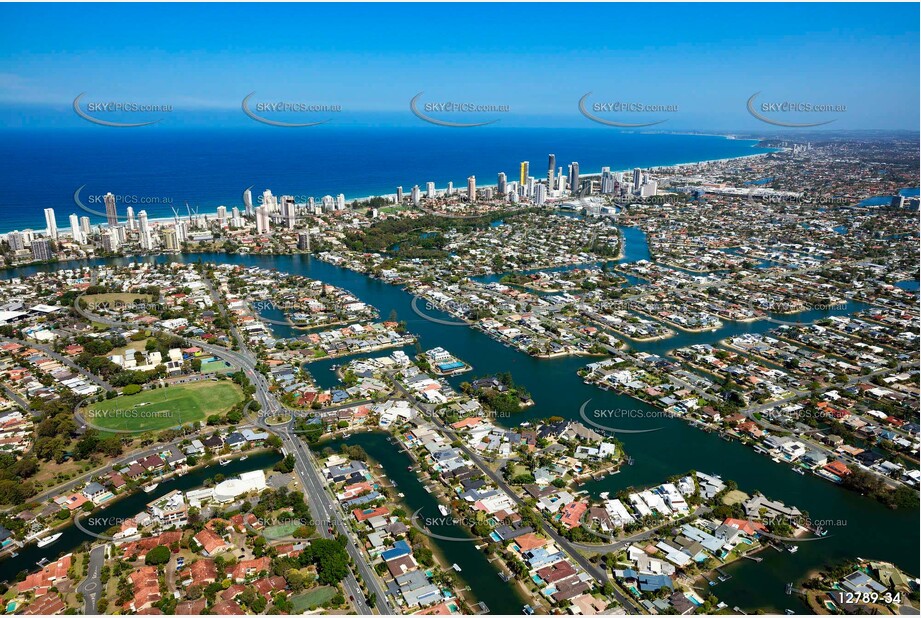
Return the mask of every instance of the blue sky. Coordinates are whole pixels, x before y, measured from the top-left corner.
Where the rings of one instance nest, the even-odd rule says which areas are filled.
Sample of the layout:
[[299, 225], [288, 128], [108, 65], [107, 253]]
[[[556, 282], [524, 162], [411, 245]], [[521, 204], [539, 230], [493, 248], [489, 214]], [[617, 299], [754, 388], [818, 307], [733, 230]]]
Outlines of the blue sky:
[[[678, 106], [679, 112], [647, 116], [668, 119], [661, 129], [739, 130], [768, 128], [745, 111], [746, 99], [761, 91], [760, 101], [790, 101], [845, 105], [845, 113], [796, 115], [795, 120], [837, 120], [827, 127], [842, 129], [919, 129], [919, 6], [915, 4], [565, 4], [334, 4], [118, 5], [110, 4], [0, 5], [4, 36], [0, 42], [0, 126], [90, 126], [69, 109], [75, 96], [85, 91], [87, 99], [174, 105], [162, 126], [253, 126], [240, 110], [241, 98], [256, 90], [257, 100], [342, 105], [336, 122], [420, 123], [409, 111], [409, 99], [422, 90], [426, 100], [508, 105], [511, 111], [500, 115], [502, 125], [598, 126], [578, 113], [577, 102], [589, 91], [593, 101], [618, 101]], [[630, 123], [636, 116], [609, 116]]]

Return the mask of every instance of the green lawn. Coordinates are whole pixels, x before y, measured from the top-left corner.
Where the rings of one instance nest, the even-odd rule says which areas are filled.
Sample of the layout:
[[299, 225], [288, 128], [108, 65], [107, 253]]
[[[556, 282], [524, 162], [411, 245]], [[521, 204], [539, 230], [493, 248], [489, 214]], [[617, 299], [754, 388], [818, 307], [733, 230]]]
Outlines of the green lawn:
[[222, 360], [216, 360], [208, 362], [202, 364], [200, 372], [203, 374], [232, 372], [233, 368], [230, 364]]
[[82, 300], [90, 311], [101, 308], [107, 308], [114, 309], [144, 303], [152, 302], [153, 298], [149, 295], [134, 293], [122, 293], [115, 292], [82, 296]]
[[229, 381], [203, 381], [195, 383], [171, 386], [142, 392], [135, 395], [121, 396], [90, 405], [85, 412], [87, 421], [98, 428], [125, 431], [155, 431], [204, 420], [208, 415], [225, 413], [243, 400], [242, 391], [238, 385]]
[[311, 590], [303, 594], [291, 598], [292, 605], [295, 614], [301, 614], [305, 611], [314, 609], [327, 603], [336, 595], [337, 591], [336, 587], [327, 586], [323, 586]]
[[289, 537], [302, 525], [298, 522], [291, 522], [293, 523], [280, 524], [266, 527], [262, 532], [262, 535], [269, 541], [273, 541], [282, 538]]

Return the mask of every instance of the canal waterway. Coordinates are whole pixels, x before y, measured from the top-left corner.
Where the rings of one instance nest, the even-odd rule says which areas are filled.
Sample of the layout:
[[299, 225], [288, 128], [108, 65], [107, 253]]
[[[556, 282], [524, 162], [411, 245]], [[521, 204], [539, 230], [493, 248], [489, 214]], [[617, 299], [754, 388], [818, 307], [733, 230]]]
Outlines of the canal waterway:
[[[512, 418], [497, 419], [508, 426], [556, 415], [576, 419], [582, 404], [591, 399], [590, 409], [636, 409], [650, 412], [649, 418], [623, 418], [623, 429], [659, 429], [651, 433], [617, 434], [634, 463], [615, 475], [585, 485], [591, 495], [662, 482], [672, 475], [698, 470], [736, 481], [744, 492], [758, 491], [808, 512], [813, 520], [836, 521], [825, 540], [802, 544], [797, 554], [777, 553], [760, 563], [743, 561], [727, 569], [734, 577], [712, 589], [727, 604], [749, 611], [764, 608], [780, 612], [788, 608], [802, 610], [795, 597], [784, 595], [786, 582], [798, 582], [819, 567], [857, 556], [894, 562], [913, 576], [920, 574], [918, 510], [889, 510], [876, 502], [811, 475], [800, 475], [745, 446], [699, 430], [680, 420], [658, 418], [653, 408], [632, 398], [584, 384], [575, 371], [595, 359], [584, 357], [536, 359], [502, 344], [469, 327], [440, 324], [418, 316], [410, 306], [413, 297], [400, 288], [306, 255], [261, 256], [213, 254], [147, 257], [147, 261], [166, 262], [172, 261], [225, 263], [272, 268], [325, 281], [348, 290], [386, 316], [395, 310], [425, 350], [440, 345], [474, 367], [472, 373], [449, 379], [455, 386], [467, 378], [506, 371], [530, 392], [536, 404]], [[675, 348], [700, 343], [713, 344], [730, 335], [766, 332], [777, 325], [766, 321], [746, 323], [728, 322], [719, 331], [702, 333], [680, 332], [672, 338], [646, 343], [627, 342], [636, 349], [661, 355]], [[627, 262], [650, 258], [643, 232], [634, 228], [623, 228]], [[29, 266], [2, 272], [0, 276], [24, 276], [42, 270], [58, 270], [87, 263], [73, 263]], [[849, 313], [864, 307], [855, 302], [829, 311], [812, 311], [798, 316], [805, 323], [830, 315]], [[330, 364], [347, 362], [343, 358], [310, 364], [310, 371], [328, 381]], [[432, 310], [432, 315], [443, 320], [454, 320], [449, 315]], [[123, 265], [142, 258], [109, 260]], [[791, 322], [790, 316], [777, 316]]]
[[456, 539], [452, 541], [429, 537], [437, 552], [443, 556], [448, 566], [456, 564], [462, 569], [457, 575], [463, 583], [460, 587], [468, 586], [475, 599], [486, 604], [491, 614], [520, 614], [527, 601], [512, 582], [504, 582], [500, 577], [500, 571], [477, 546], [487, 541], [474, 538], [454, 521], [454, 515], [442, 516], [438, 509], [439, 502], [426, 491], [416, 472], [409, 469], [415, 462], [398, 444], [389, 442], [387, 434], [375, 432], [356, 434], [344, 440], [330, 441], [317, 445], [317, 450], [328, 446], [337, 451], [341, 444], [356, 445], [362, 447], [372, 460], [380, 464], [389, 481], [396, 484], [394, 491], [404, 494], [399, 500], [404, 503], [410, 517], [418, 511], [420, 525], [426, 525], [433, 534]]
[[[156, 489], [149, 493], [141, 491], [120, 498], [108, 505], [81, 517], [80, 525], [91, 532], [101, 534], [114, 525], [145, 511], [147, 504], [175, 490], [185, 491], [201, 487], [209, 480], [218, 475], [230, 478], [244, 472], [269, 469], [282, 459], [277, 452], [262, 452], [249, 456], [246, 460], [234, 459], [224, 466], [217, 464], [195, 469], [160, 483]], [[85, 543], [92, 543], [98, 540], [71, 523], [66, 528], [57, 530], [63, 534], [57, 541], [41, 549], [34, 543], [19, 550], [17, 557], [8, 557], [0, 562], [0, 581], [13, 582], [19, 572], [37, 570], [37, 563], [42, 560], [54, 561], [63, 555], [77, 550]]]

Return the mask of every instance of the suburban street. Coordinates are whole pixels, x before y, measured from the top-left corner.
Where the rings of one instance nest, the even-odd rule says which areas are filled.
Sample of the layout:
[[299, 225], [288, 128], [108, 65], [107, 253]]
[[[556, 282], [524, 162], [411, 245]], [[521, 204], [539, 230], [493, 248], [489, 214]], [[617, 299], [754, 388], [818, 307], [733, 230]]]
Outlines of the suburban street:
[[107, 391], [111, 391], [115, 389], [106, 381], [92, 373], [84, 369], [68, 358], [59, 354], [47, 345], [37, 343], [3, 336], [0, 336], [0, 341], [8, 343], [16, 343], [31, 348], [39, 350], [48, 356], [78, 373], [87, 380]]
[[[458, 441], [461, 445], [461, 449], [480, 470], [486, 475], [519, 506], [525, 506], [524, 500], [506, 483], [500, 474], [496, 472], [477, 454], [472, 451], [457, 434], [434, 415], [417, 405], [412, 395], [394, 379], [394, 384], [396, 391], [408, 400], [419, 413], [427, 418], [451, 441]], [[542, 523], [541, 531], [552, 539], [563, 550], [601, 586], [609, 580], [603, 568], [600, 568], [593, 564], [567, 539], [563, 537], [553, 528]], [[643, 613], [634, 603], [632, 599], [623, 594], [615, 587], [613, 595], [630, 614]]]
[[101, 575], [101, 570], [104, 562], [107, 544], [94, 546], [89, 553], [89, 564], [86, 578], [81, 582], [77, 588], [77, 592], [82, 593], [84, 598], [84, 615], [91, 615], [97, 613], [97, 605], [100, 594], [102, 590]]
[[[366, 584], [375, 594], [376, 608], [379, 614], [390, 615], [394, 613], [378, 577], [370, 568], [363, 557], [350, 531], [337, 513], [331, 517], [330, 506], [320, 475], [301, 440], [290, 432], [287, 426], [282, 428], [265, 425], [264, 418], [285, 409], [269, 390], [269, 386], [264, 376], [256, 370], [256, 359], [245, 347], [244, 341], [235, 328], [231, 328], [231, 333], [238, 341], [243, 351], [236, 351], [193, 339], [189, 339], [206, 352], [225, 360], [244, 371], [256, 389], [254, 396], [263, 409], [258, 426], [279, 436], [282, 440], [285, 452], [294, 455], [296, 462], [295, 470], [316, 522], [320, 523], [335, 521], [337, 530], [349, 541], [345, 547]], [[351, 573], [342, 581], [350, 601], [359, 613], [371, 614], [371, 610], [355, 576]], [[130, 328], [130, 325], [91, 314], [81, 307], [77, 298], [74, 305], [75, 310], [87, 319], [115, 327]], [[326, 538], [333, 538], [326, 527], [318, 524], [317, 531]], [[217, 307], [221, 308], [221, 303], [216, 301]], [[212, 288], [213, 298], [217, 294]]]

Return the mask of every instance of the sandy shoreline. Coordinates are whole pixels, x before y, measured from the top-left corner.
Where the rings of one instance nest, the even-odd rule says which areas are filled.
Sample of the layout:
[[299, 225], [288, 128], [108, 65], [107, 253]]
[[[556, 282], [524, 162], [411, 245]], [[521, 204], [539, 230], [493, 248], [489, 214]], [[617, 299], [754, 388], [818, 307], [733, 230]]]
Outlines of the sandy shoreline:
[[[688, 166], [732, 161], [754, 157], [764, 156], [771, 153], [756, 153], [742, 156], [694, 161], [657, 166], [648, 166], [641, 169], [670, 170]], [[367, 202], [376, 197], [395, 199], [397, 193], [387, 193], [368, 196], [346, 197], [346, 204], [356, 201], [360, 203]], [[0, 231], [0, 235], [5, 235], [15, 231], [20, 231], [28, 229], [44, 234], [44, 224], [39, 222], [36, 226], [13, 230]], [[148, 219], [151, 224], [162, 224], [174, 222], [174, 217], [152, 217]], [[217, 205], [213, 211], [199, 212], [197, 216], [212, 219], [217, 217]], [[719, 136], [728, 140], [753, 142], [752, 148], [760, 141], [753, 139], [737, 140], [728, 136]], [[593, 172], [580, 173], [580, 177], [596, 177], [601, 175], [601, 171]], [[498, 184], [478, 184], [478, 188], [496, 188]], [[632, 168], [611, 172], [615, 174], [632, 173]], [[74, 204], [75, 212], [79, 216], [85, 216], [75, 211], [83, 211], [78, 205]], [[69, 226], [59, 226], [59, 231], [70, 230]], [[237, 205], [243, 212], [242, 196], [241, 194], [241, 203]], [[235, 204], [225, 205], [229, 211]], [[93, 223], [93, 227], [105, 224], [102, 223]], [[61, 221], [66, 221], [67, 214]], [[679, 134], [683, 135], [698, 135], [696, 134]], [[179, 218], [185, 220], [185, 216]], [[461, 190], [458, 186], [454, 188]], [[775, 151], [779, 149], [771, 149]]]

